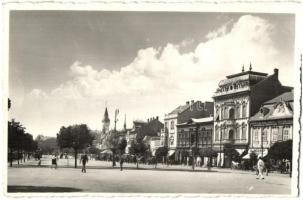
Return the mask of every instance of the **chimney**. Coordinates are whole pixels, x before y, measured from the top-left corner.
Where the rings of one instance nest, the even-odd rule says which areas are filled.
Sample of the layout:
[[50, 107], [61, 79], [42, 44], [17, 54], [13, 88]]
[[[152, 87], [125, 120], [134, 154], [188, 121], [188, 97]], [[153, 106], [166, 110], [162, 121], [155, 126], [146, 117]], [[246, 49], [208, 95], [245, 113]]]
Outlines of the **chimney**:
[[156, 116], [156, 119], [159, 120], [159, 116]]
[[149, 122], [149, 118], [148, 117], [147, 122]]
[[279, 74], [279, 69], [275, 68], [274, 69], [274, 73], [277, 77]]
[[189, 105], [189, 101], [186, 101], [186, 105]]

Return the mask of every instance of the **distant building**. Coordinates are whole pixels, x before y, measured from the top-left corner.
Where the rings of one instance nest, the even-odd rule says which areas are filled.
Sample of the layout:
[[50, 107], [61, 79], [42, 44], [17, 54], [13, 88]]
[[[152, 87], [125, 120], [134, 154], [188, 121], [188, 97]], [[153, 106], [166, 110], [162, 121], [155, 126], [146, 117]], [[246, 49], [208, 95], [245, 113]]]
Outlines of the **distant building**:
[[[212, 148], [213, 123], [213, 117], [208, 117], [204, 118], [192, 118], [186, 122], [178, 124], [177, 125], [178, 134], [177, 145], [176, 157], [178, 162], [182, 163], [186, 162], [187, 158], [187, 157], [192, 155], [192, 149], [193, 147], [197, 148], [200, 152], [209, 148]], [[201, 160], [204, 163], [203, 161], [207, 162], [207, 158]]]
[[278, 79], [279, 70], [274, 68], [274, 72], [271, 76], [264, 73], [252, 71], [250, 65], [250, 70], [246, 71], [242, 70], [242, 72], [228, 76], [224, 80], [220, 81], [219, 86], [213, 97], [214, 101], [214, 108], [215, 112], [214, 117], [214, 131], [215, 129], [213, 140], [214, 148], [219, 152], [218, 163], [219, 165], [229, 167], [232, 159], [224, 155], [224, 149], [226, 144], [232, 145], [239, 153], [249, 148], [250, 138], [249, 124], [250, 118], [258, 112], [261, 104], [283, 93], [291, 90], [291, 88], [283, 86]]
[[162, 122], [160, 122], [158, 117], [153, 117], [155, 118], [149, 118], [146, 123], [146, 121], [137, 120], [133, 122], [133, 128], [127, 132], [126, 141], [127, 139], [128, 144], [127, 148], [129, 148], [132, 142], [142, 141], [146, 136], [152, 137], [159, 136], [161, 131], [161, 128], [162, 130], [164, 126]]
[[103, 119], [102, 120], [102, 133], [105, 134], [109, 132], [110, 126], [110, 121], [108, 113], [107, 107], [106, 107]]
[[250, 118], [251, 134], [251, 140], [250, 149], [259, 155], [262, 155], [262, 149], [263, 151], [263, 157], [268, 153], [268, 149], [276, 142], [281, 141], [292, 139], [293, 135], [293, 110], [294, 112], [293, 103], [293, 99], [294, 95], [292, 90], [291, 92], [286, 92], [270, 100], [263, 103], [258, 112]]
[[160, 146], [160, 136], [145, 136], [143, 140], [146, 145], [147, 145], [150, 152], [151, 156], [155, 156], [156, 151]]
[[169, 113], [165, 115], [164, 119], [165, 125], [164, 123], [164, 128], [161, 133], [161, 145], [163, 146], [167, 146], [169, 149], [169, 156], [173, 157], [173, 153], [175, 155], [173, 160], [178, 160], [179, 158], [177, 154], [176, 154], [178, 137], [177, 124], [181, 124], [187, 122], [192, 118], [200, 118], [213, 116], [213, 106], [214, 106], [213, 102], [206, 102], [202, 103], [201, 101], [196, 101], [196, 103], [193, 99], [191, 102], [187, 101], [185, 105], [181, 105]]

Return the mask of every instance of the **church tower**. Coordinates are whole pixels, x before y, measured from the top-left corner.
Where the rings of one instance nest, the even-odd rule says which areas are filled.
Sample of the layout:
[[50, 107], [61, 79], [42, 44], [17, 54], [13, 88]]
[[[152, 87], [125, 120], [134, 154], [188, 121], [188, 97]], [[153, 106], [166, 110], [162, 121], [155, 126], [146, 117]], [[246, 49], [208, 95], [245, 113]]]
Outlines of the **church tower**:
[[106, 107], [104, 115], [102, 122], [102, 127], [103, 125], [102, 129], [102, 133], [105, 134], [109, 132], [110, 123], [110, 119], [109, 119], [107, 107]]

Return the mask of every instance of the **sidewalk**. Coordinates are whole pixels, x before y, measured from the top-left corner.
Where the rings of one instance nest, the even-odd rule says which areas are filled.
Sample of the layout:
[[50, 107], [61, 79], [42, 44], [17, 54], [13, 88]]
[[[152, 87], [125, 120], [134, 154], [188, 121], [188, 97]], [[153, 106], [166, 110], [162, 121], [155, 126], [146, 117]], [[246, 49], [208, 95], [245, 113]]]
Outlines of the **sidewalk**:
[[[186, 171], [190, 172], [194, 170], [192, 170], [192, 166], [180, 165], [167, 165], [158, 163], [156, 169], [154, 165], [143, 164], [139, 163], [139, 168], [137, 169], [136, 164], [132, 163], [126, 163], [126, 161], [123, 165], [123, 169], [127, 170], [148, 170], [179, 171]], [[120, 169], [119, 162], [116, 162], [116, 166], [113, 168], [112, 165], [112, 161], [89, 160], [86, 166], [87, 169], [116, 169]], [[213, 167], [209, 170], [205, 167], [195, 167], [194, 171], [199, 172], [215, 172], [226, 173], [249, 174], [255, 174], [255, 171], [234, 170], [227, 168], [223, 168]], [[75, 165], [75, 161], [73, 157], [68, 158], [70, 159], [58, 159], [58, 168], [74, 168]], [[13, 167], [38, 167], [38, 160], [32, 159], [25, 162], [19, 162], [18, 166], [16, 161], [13, 162]], [[41, 160], [41, 167], [51, 167], [51, 156], [44, 155]], [[271, 172], [273, 173], [269, 173], [269, 176], [289, 176], [289, 174], [282, 174], [275, 172]], [[81, 168], [80, 159], [77, 159], [77, 168]], [[8, 165], [9, 167], [9, 162]]]

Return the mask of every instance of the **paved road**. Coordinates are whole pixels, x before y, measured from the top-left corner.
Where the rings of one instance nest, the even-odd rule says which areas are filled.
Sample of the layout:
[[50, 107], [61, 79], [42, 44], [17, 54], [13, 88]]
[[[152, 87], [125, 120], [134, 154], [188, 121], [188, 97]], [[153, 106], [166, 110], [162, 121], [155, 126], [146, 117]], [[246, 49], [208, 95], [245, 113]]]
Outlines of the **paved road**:
[[31, 191], [86, 192], [100, 192], [139, 193], [181, 193], [232, 194], [290, 194], [290, 185], [291, 179], [287, 176], [275, 175], [269, 176], [264, 180], [257, 180], [253, 173], [240, 173], [229, 170], [223, 171], [205, 172], [197, 171], [198, 172], [187, 171], [147, 170], [127, 170], [121, 171], [118, 169], [90, 169], [85, 173], [81, 173], [81, 169], [67, 168], [58, 168], [57, 170], [48, 168], [26, 167], [8, 168], [8, 184], [12, 191], [19, 191], [25, 191], [31, 188]]

